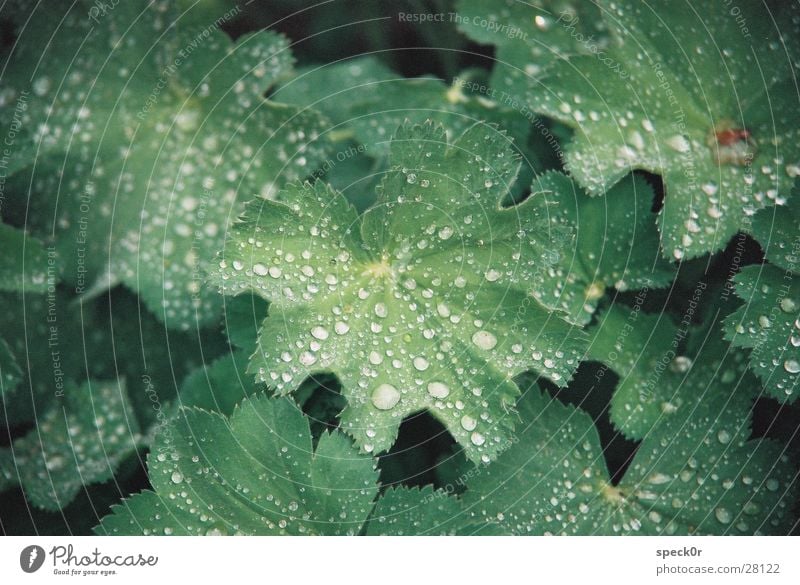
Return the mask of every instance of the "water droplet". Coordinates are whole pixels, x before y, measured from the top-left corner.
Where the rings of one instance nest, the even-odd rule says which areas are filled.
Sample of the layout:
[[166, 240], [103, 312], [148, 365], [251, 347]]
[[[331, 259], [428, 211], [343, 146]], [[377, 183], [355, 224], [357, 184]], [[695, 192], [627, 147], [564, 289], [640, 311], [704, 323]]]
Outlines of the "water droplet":
[[263, 276], [267, 275], [268, 274], [268, 270], [266, 266], [265, 265], [260, 263], [256, 263], [253, 267], [253, 271], [256, 275]]
[[797, 308], [797, 305], [793, 299], [786, 297], [781, 300], [780, 305], [781, 308], [784, 312], [791, 313], [795, 312]]
[[473, 432], [470, 437], [471, 442], [476, 446], [480, 446], [484, 444], [485, 442], [485, 437], [481, 434], [477, 432]]
[[339, 335], [343, 335], [349, 332], [350, 328], [349, 325], [343, 322], [340, 321], [336, 323], [334, 327], [334, 331]]
[[490, 269], [485, 273], [485, 277], [487, 281], [491, 282], [495, 282], [496, 281], [500, 278], [501, 274], [498, 270]]
[[660, 485], [671, 482], [672, 478], [664, 473], [656, 472], [651, 474], [648, 479], [648, 483], [655, 485]]
[[427, 359], [421, 356], [418, 356], [413, 359], [413, 366], [419, 371], [424, 371], [429, 367], [429, 363]]
[[483, 330], [479, 330], [473, 334], [472, 341], [478, 348], [485, 350], [492, 350], [497, 344], [497, 339], [495, 335], [490, 332]]
[[184, 478], [182, 473], [181, 472], [176, 470], [171, 475], [171, 479], [172, 483], [177, 484], [178, 484], [182, 483]]
[[717, 437], [720, 443], [724, 444], [728, 444], [731, 440], [731, 435], [728, 431], [723, 429], [724, 430], [720, 430], [717, 434]]
[[784, 362], [784, 368], [788, 373], [795, 374], [800, 373], [800, 364], [797, 360], [791, 359]]
[[448, 396], [450, 391], [449, 387], [445, 384], [440, 382], [432, 382], [427, 385], [428, 392], [432, 397], [442, 399]]
[[329, 335], [328, 331], [323, 327], [319, 326], [315, 326], [311, 331], [311, 335], [315, 338], [319, 340], [326, 340]]
[[381, 410], [389, 410], [398, 404], [401, 396], [399, 391], [392, 385], [385, 383], [378, 386], [373, 393], [371, 399], [375, 407]]
[[464, 415], [461, 419], [460, 423], [463, 428], [468, 431], [473, 431], [477, 425], [477, 421], [472, 417], [468, 415]]
[[683, 153], [689, 152], [690, 148], [690, 144], [684, 136], [680, 135], [674, 135], [666, 140], [665, 142], [669, 147], [678, 152]]
[[718, 521], [724, 524], [728, 524], [732, 521], [732, 516], [730, 512], [725, 508], [719, 507], [715, 509], [715, 516]]

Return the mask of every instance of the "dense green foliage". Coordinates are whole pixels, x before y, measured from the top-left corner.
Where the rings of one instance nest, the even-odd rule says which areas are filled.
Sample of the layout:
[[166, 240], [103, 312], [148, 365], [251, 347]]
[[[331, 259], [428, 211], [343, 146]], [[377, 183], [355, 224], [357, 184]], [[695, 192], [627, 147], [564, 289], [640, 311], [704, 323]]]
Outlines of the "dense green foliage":
[[80, 0], [45, 6], [11, 1], [0, 12], [4, 40], [0, 85], [0, 300], [0, 428], [0, 528], [4, 533], [377, 535], [446, 534], [788, 534], [797, 532], [800, 450], [800, 104], [800, 9], [788, 2], [749, 3], [735, 10], [722, 0], [699, 10], [659, 1], [476, 0], [379, 3], [338, 0], [292, 20], [284, 0], [258, 0], [243, 7], [226, 0], [96, 3]]

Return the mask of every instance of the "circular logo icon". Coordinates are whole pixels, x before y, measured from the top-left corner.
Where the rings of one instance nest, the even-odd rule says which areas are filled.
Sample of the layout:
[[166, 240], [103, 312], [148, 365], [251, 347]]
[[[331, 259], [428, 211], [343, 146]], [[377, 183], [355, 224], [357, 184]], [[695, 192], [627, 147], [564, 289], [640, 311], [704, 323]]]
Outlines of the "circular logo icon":
[[30, 545], [23, 549], [20, 555], [20, 565], [22, 570], [27, 573], [32, 573], [41, 568], [45, 560], [45, 551], [41, 546], [35, 545]]

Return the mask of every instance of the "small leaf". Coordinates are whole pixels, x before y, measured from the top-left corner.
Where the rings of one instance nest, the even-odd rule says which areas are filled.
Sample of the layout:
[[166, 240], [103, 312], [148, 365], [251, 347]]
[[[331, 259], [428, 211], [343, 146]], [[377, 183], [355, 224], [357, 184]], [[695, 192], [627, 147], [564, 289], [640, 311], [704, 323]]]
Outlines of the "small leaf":
[[7, 343], [0, 337], [0, 395], [15, 389], [22, 379], [23, 374], [18, 364]]
[[453, 535], [468, 532], [471, 519], [464, 511], [459, 500], [429, 486], [421, 488], [411, 488], [401, 487], [388, 489], [377, 503], [368, 524], [366, 534], [370, 536], [390, 535], [395, 536], [416, 536]]
[[474, 461], [487, 461], [509, 440], [513, 422], [510, 410], [518, 390], [511, 377], [531, 367], [562, 386], [576, 369], [585, 345], [582, 333], [544, 308], [527, 293], [558, 257], [565, 238], [537, 214], [529, 202], [504, 210], [498, 204], [515, 177], [518, 165], [503, 135], [485, 125], [475, 125], [449, 146], [441, 126], [401, 126], [392, 142], [391, 170], [381, 185], [378, 203], [360, 218], [341, 195], [319, 184], [289, 187], [282, 196], [285, 203], [251, 202], [241, 222], [234, 226], [215, 275], [225, 294], [255, 292], [270, 301], [269, 316], [264, 322], [249, 370], [282, 393], [293, 392], [310, 373], [331, 372], [339, 376], [348, 405], [342, 415], [342, 425], [365, 451], [383, 452], [393, 444], [402, 417], [426, 408], [441, 421]]
[[667, 313], [656, 315], [644, 315], [638, 307], [630, 308], [617, 303], [600, 315], [596, 325], [588, 331], [593, 340], [586, 358], [604, 363], [621, 378], [611, 401], [610, 410], [611, 422], [626, 436], [633, 439], [644, 438], [669, 404], [662, 391], [664, 373], [670, 370], [678, 370], [688, 364], [687, 357], [678, 355], [679, 343], [683, 338]]
[[235, 406], [245, 398], [255, 394], [264, 389], [257, 386], [250, 375], [245, 373], [249, 355], [240, 351], [221, 356], [211, 363], [191, 373], [186, 379], [181, 386], [179, 394], [181, 407], [195, 407], [229, 416], [234, 412]]
[[63, 401], [57, 403], [38, 420], [37, 428], [21, 438], [14, 441], [10, 449], [18, 477], [27, 499], [36, 506], [48, 510], [58, 510], [71, 502], [83, 487], [111, 479], [116, 469], [124, 459], [134, 452], [141, 438], [138, 425], [129, 403], [124, 382], [88, 382], [81, 386], [67, 388]]
[[357, 534], [372, 508], [372, 502], [377, 492], [377, 475], [372, 457], [357, 454], [348, 439], [341, 433], [323, 434], [314, 452], [308, 421], [290, 399], [246, 398], [228, 419], [218, 414], [183, 408], [181, 414], [157, 440], [148, 458], [149, 477], [155, 490], [135, 495], [114, 508], [114, 513], [106, 517], [96, 529], [97, 534], [215, 535], [220, 534], [325, 534], [330, 535]]
[[606, 289], [612, 287], [620, 291], [644, 288], [658, 288], [668, 286], [674, 275], [674, 268], [660, 256], [658, 236], [655, 230], [655, 216], [650, 212], [653, 196], [652, 188], [640, 177], [631, 175], [610, 189], [606, 199], [590, 197], [570, 179], [561, 173], [549, 172], [534, 179], [531, 198], [542, 214], [550, 217], [552, 223], [574, 232], [576, 240], [571, 253], [563, 255], [557, 267], [545, 275], [549, 286], [541, 286], [536, 297], [547, 306], [568, 312], [570, 321], [583, 325], [588, 323]]
[[734, 279], [737, 295], [746, 303], [726, 319], [726, 337], [736, 347], [742, 347], [751, 349], [749, 360], [750, 368], [759, 378], [770, 396], [782, 402], [794, 402], [800, 394], [798, 383], [800, 371], [800, 277], [771, 265], [745, 267]]
[[[48, 283], [48, 261], [51, 257], [40, 241], [4, 223], [0, 223], [0, 286], [0, 291], [46, 292], [48, 285], [55, 286], [57, 275], [54, 268], [52, 275]], [[54, 267], [56, 258], [52, 258]]]

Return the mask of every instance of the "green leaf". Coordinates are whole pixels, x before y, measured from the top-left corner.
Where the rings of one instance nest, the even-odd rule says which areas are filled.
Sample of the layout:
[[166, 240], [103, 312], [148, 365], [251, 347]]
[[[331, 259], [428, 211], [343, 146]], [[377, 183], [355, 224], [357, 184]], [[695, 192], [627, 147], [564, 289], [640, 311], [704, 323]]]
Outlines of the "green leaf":
[[567, 383], [586, 347], [582, 334], [530, 297], [529, 289], [557, 259], [565, 238], [527, 203], [503, 210], [498, 204], [515, 177], [518, 164], [503, 135], [486, 125], [476, 124], [449, 146], [441, 126], [401, 126], [392, 142], [391, 171], [382, 182], [378, 203], [360, 218], [340, 194], [319, 184], [289, 187], [282, 196], [284, 203], [255, 201], [232, 229], [215, 276], [225, 294], [255, 292], [270, 301], [269, 317], [264, 321], [250, 371], [282, 393], [292, 393], [309, 374], [329, 371], [339, 376], [348, 405], [341, 417], [342, 425], [365, 451], [383, 452], [393, 444], [402, 418], [425, 408], [441, 421], [473, 461], [487, 461], [509, 441], [514, 424], [512, 409], [518, 390], [511, 377], [532, 367], [559, 385]]
[[252, 376], [245, 374], [249, 356], [245, 352], [237, 351], [220, 357], [212, 363], [201, 368], [190, 374], [182, 384], [179, 393], [181, 405], [185, 407], [194, 407], [223, 414], [227, 416], [233, 413], [235, 406], [247, 397], [256, 394], [261, 388], [253, 382]]
[[588, 323], [606, 289], [612, 287], [620, 291], [644, 288], [659, 288], [669, 285], [674, 275], [674, 268], [660, 256], [658, 236], [654, 229], [655, 218], [650, 211], [653, 195], [651, 187], [640, 177], [632, 175], [610, 189], [607, 199], [590, 197], [570, 179], [561, 173], [550, 172], [533, 179], [532, 198], [543, 214], [549, 215], [552, 223], [573, 231], [577, 238], [571, 253], [566, 253], [553, 271], [545, 275], [550, 286], [543, 287], [537, 298], [549, 307], [566, 311], [571, 321], [582, 325]]
[[241, 349], [250, 354], [254, 352], [256, 347], [259, 328], [267, 311], [268, 303], [262, 298], [256, 295], [243, 295], [230, 299], [225, 299], [224, 314], [224, 328], [231, 345]]
[[[287, 40], [267, 30], [231, 41], [219, 27], [225, 20], [185, 24], [176, 5], [159, 0], [145, 7], [118, 6], [104, 16], [101, 27], [85, 16], [90, 3], [80, 3], [61, 18], [38, 10], [17, 43], [7, 68], [6, 100], [26, 98], [10, 169], [28, 169], [12, 178], [16, 191], [31, 198], [30, 228], [55, 240], [63, 279], [82, 294], [120, 281], [140, 293], [150, 309], [169, 325], [185, 329], [214, 322], [221, 308], [219, 296], [204, 287], [200, 263], [221, 248], [228, 219], [240, 213], [236, 194], [272, 196], [282, 183], [307, 176], [323, 158], [323, 147], [316, 140], [324, 125], [318, 113], [263, 100], [262, 95], [290, 70], [291, 60]], [[15, 110], [5, 109], [6, 125], [12, 125]]]
[[754, 215], [750, 230], [761, 245], [768, 260], [779, 267], [796, 274], [800, 274], [800, 182], [796, 181], [787, 207], [775, 207], [762, 210]]
[[[466, 90], [473, 85], [468, 78], [457, 78], [450, 87], [440, 79], [432, 77], [407, 78], [391, 70], [374, 57], [362, 57], [355, 59], [301, 69], [296, 76], [277, 91], [275, 97], [293, 104], [302, 104], [320, 110], [335, 123], [330, 135], [331, 140], [344, 146], [324, 166], [330, 171], [363, 153], [375, 159], [384, 159], [390, 152], [390, 140], [397, 127], [407, 121], [421, 123], [430, 120], [443, 124], [453, 138], [478, 121], [496, 123], [506, 130], [518, 148], [524, 148], [530, 129], [531, 116], [527, 117], [507, 104], [492, 101], [485, 95], [471, 96]], [[343, 140], [353, 138], [362, 148], [354, 154]], [[531, 152], [528, 163], [537, 163], [535, 154]]]
[[55, 271], [53, 271], [52, 281], [48, 283], [48, 261], [50, 256], [40, 241], [6, 224], [0, 223], [0, 271], [0, 291], [45, 292], [49, 284], [54, 286], [56, 277]]
[[5, 310], [0, 312], [0, 335], [7, 340], [10, 351], [21, 371], [22, 383], [12, 390], [8, 386], [0, 396], [0, 426], [5, 427], [35, 421], [38, 413], [51, 408], [56, 398], [56, 391], [61, 393], [87, 379], [111, 380], [125, 378], [131, 391], [130, 401], [145, 434], [150, 426], [162, 419], [169, 403], [175, 399], [179, 385], [187, 374], [228, 349], [227, 341], [213, 331], [186, 332], [170, 330], [142, 305], [138, 297], [121, 287], [93, 299], [79, 300], [58, 287], [45, 295], [0, 293], [0, 304]]
[[378, 501], [370, 519], [366, 532], [367, 536], [377, 536], [390, 535], [394, 536], [453, 535], [468, 532], [471, 519], [464, 511], [459, 500], [429, 486], [421, 488], [411, 488], [401, 487], [388, 489]]
[[667, 313], [656, 315], [643, 314], [637, 306], [633, 308], [616, 303], [599, 316], [597, 324], [587, 331], [593, 339], [586, 358], [605, 364], [619, 376], [620, 380], [611, 401], [610, 410], [611, 422], [626, 436], [633, 439], [643, 439], [662, 415], [663, 411], [670, 408], [668, 400], [659, 392], [664, 374], [668, 370], [680, 370], [686, 363], [686, 357], [678, 355], [679, 343], [683, 338]]
[[590, 416], [539, 393], [534, 387], [520, 406], [528, 425], [517, 442], [490, 467], [491, 473], [475, 476], [469, 483], [464, 505], [479, 519], [495, 521], [513, 534], [787, 534], [791, 526], [790, 511], [797, 493], [793, 471], [781, 447], [767, 440], [750, 440], [750, 415], [755, 386], [753, 379], [744, 373], [744, 359], [715, 339], [710, 339], [687, 373], [667, 375], [663, 382], [673, 397], [673, 408], [664, 411], [641, 443], [632, 462], [617, 486], [610, 482], [597, 432]]
[[726, 319], [726, 337], [735, 347], [750, 348], [749, 364], [751, 369], [762, 382], [767, 393], [772, 397], [783, 402], [794, 402], [800, 394], [798, 383], [800, 371], [800, 277], [770, 265], [745, 267], [734, 279], [737, 295], [746, 303]]
[[22, 371], [7, 343], [0, 337], [0, 395], [13, 390], [21, 382], [23, 375]]
[[0, 493], [18, 484], [18, 481], [16, 471], [14, 465], [14, 458], [12, 450], [9, 448], [0, 448]]
[[357, 534], [366, 520], [377, 492], [377, 474], [372, 457], [357, 454], [348, 439], [341, 433], [324, 434], [313, 451], [308, 421], [293, 402], [285, 398], [274, 399], [263, 397], [244, 399], [228, 420], [219, 414], [193, 409], [182, 409], [179, 417], [160, 435], [148, 457], [149, 476], [155, 491], [135, 495], [115, 507], [113, 514], [105, 518], [96, 529], [97, 534], [182, 534], [186, 535], [223, 534]]
[[138, 424], [130, 406], [124, 382], [96, 382], [83, 383], [80, 387], [71, 386], [66, 390], [62, 399], [40, 417], [36, 429], [14, 441], [10, 450], [14, 468], [11, 474], [3, 472], [5, 476], [12, 475], [21, 485], [28, 500], [36, 506], [48, 510], [57, 510], [68, 505], [85, 486], [110, 479], [121, 462], [135, 451], [141, 437]]
[[[733, 15], [724, 0], [716, 0], [699, 13], [690, 9], [677, 9], [669, 3], [645, 4], [628, 0], [600, 4], [613, 41], [596, 54], [559, 59], [549, 66], [527, 96], [533, 110], [574, 127], [575, 135], [565, 154], [571, 175], [593, 195], [601, 195], [634, 168], [662, 174], [666, 195], [659, 219], [663, 253], [669, 258], [688, 259], [723, 248], [730, 238], [749, 224], [749, 216], [760, 208], [785, 202], [800, 161], [800, 117], [794, 77], [800, 27], [794, 3], [770, 2], [768, 19], [761, 4], [742, 5], [740, 15]], [[748, 31], [741, 30], [740, 21], [747, 22]]]
[[498, 99], [517, 99], [526, 95], [530, 88], [535, 85], [544, 68], [562, 55], [591, 53], [593, 47], [603, 47], [607, 42], [607, 31], [599, 9], [593, 2], [578, 2], [566, 0], [535, 0], [524, 2], [513, 0], [462, 0], [457, 4], [459, 29], [472, 39], [480, 43], [494, 45], [496, 50], [490, 83], [493, 92], [499, 94]]

